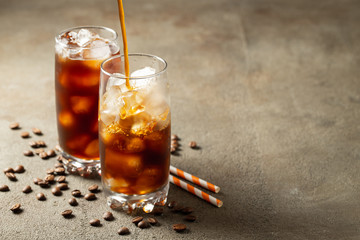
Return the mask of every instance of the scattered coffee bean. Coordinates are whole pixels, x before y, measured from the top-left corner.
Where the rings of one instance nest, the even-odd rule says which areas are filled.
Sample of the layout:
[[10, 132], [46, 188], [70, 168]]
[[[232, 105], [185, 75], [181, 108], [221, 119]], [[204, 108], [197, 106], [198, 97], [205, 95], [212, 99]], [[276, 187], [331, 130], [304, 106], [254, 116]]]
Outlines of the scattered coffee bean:
[[119, 235], [126, 235], [130, 233], [129, 229], [127, 227], [123, 227], [119, 229], [118, 232]]
[[20, 125], [18, 122], [14, 122], [10, 124], [9, 127], [11, 129], [16, 130], [14, 129], [19, 129]]
[[46, 196], [42, 193], [38, 193], [36, 196], [37, 200], [41, 201], [45, 201], [46, 200]]
[[16, 213], [20, 211], [21, 205], [22, 204], [17, 204], [13, 205], [10, 209], [12, 212]]
[[77, 200], [74, 198], [70, 198], [68, 202], [71, 206], [77, 206], [78, 204]]
[[184, 207], [180, 205], [177, 205], [173, 207], [172, 211], [175, 212], [181, 212]]
[[67, 190], [68, 188], [68, 184], [66, 183], [61, 183], [57, 184], [57, 187], [61, 190]]
[[42, 148], [37, 148], [39, 149], [35, 149], [34, 151], [36, 155], [41, 155], [39, 154], [46, 151]]
[[170, 153], [175, 153], [177, 149], [175, 147], [171, 147], [170, 149]]
[[65, 173], [65, 169], [62, 167], [59, 167], [55, 168], [55, 173], [59, 175], [64, 175]]
[[60, 189], [61, 188], [55, 187], [53, 189], [52, 187], [51, 193], [52, 191], [53, 195], [58, 196], [62, 195], [62, 193]]
[[100, 220], [98, 219], [91, 219], [93, 220], [89, 220], [91, 221], [89, 222], [91, 226], [100, 226]]
[[6, 172], [5, 174], [8, 178], [9, 180], [13, 181], [17, 181], [17, 179], [14, 173], [10, 172]]
[[49, 174], [53, 175], [55, 173], [55, 169], [50, 168], [52, 169], [48, 169], [47, 168], [46, 173]]
[[112, 213], [110, 212], [105, 212], [103, 216], [103, 218], [107, 221], [112, 221], [114, 218]]
[[88, 189], [90, 192], [95, 193], [98, 191], [98, 185], [96, 184], [92, 184], [94, 185], [91, 185]]
[[172, 208], [176, 206], [177, 204], [177, 202], [176, 201], [172, 201], [168, 204], [168, 208]]
[[7, 172], [14, 173], [14, 169], [10, 167], [6, 168], [2, 171], [5, 173], [9, 173]]
[[36, 142], [39, 148], [40, 147], [46, 147], [46, 143], [42, 140], [40, 140], [36, 141]]
[[66, 181], [66, 177], [64, 176], [60, 176], [56, 178], [56, 182], [61, 183], [67, 182]]
[[40, 146], [36, 143], [38, 142], [32, 141], [30, 141], [29, 144], [32, 148], [37, 148]]
[[171, 136], [171, 140], [178, 140], [179, 139], [177, 135], [176, 134], [172, 134]]
[[29, 132], [23, 132], [19, 135], [23, 138], [28, 138], [30, 136]]
[[22, 191], [24, 193], [30, 193], [32, 190], [31, 186], [28, 185], [24, 187]]
[[173, 230], [175, 230], [177, 232], [181, 232], [185, 230], [187, 229], [185, 228], [187, 228], [185, 224], [175, 224], [172, 226]]
[[91, 201], [97, 199], [96, 195], [93, 193], [89, 193], [85, 195], [84, 198], [89, 201]]
[[48, 158], [48, 156], [46, 152], [42, 152], [40, 153], [39, 154], [40, 158], [44, 160]]
[[77, 197], [81, 197], [81, 191], [76, 189], [77, 190], [74, 190], [71, 192], [72, 196]]
[[30, 150], [26, 150], [23, 152], [24, 156], [32, 156], [35, 154]]
[[49, 182], [48, 182], [44, 180], [40, 180], [39, 182], [38, 180], [38, 185], [42, 188], [48, 188], [49, 186]]
[[34, 184], [38, 185], [41, 180], [42, 182], [42, 179], [38, 178], [34, 178], [33, 181]]
[[42, 135], [42, 131], [40, 129], [36, 128], [32, 128], [32, 132], [37, 135]]
[[150, 226], [149, 222], [147, 220], [144, 220], [140, 221], [137, 225], [138, 227], [144, 229], [145, 228], [149, 228]]
[[65, 218], [70, 218], [72, 215], [72, 210], [66, 210], [62, 212], [61, 215]]
[[60, 154], [57, 158], [57, 161], [61, 163], [63, 162], [63, 158]]
[[55, 163], [54, 167], [57, 168], [64, 168], [64, 165], [62, 163], [58, 162], [59, 163]]
[[55, 147], [55, 150], [59, 152], [61, 151], [61, 149], [60, 145], [57, 144]]
[[154, 208], [152, 212], [152, 214], [157, 215], [162, 215], [163, 213], [163, 208]]
[[185, 214], [189, 214], [193, 212], [194, 210], [194, 209], [190, 207], [186, 207], [182, 209], [181, 212]]
[[51, 149], [47, 151], [47, 153], [48, 157], [52, 157], [56, 156], [56, 154], [54, 150]]
[[147, 221], [152, 225], [156, 225], [158, 222], [156, 218], [148, 218]]
[[18, 165], [18, 166], [14, 168], [14, 172], [17, 173], [22, 173], [26, 170], [25, 169], [23, 165]]
[[43, 179], [46, 181], [50, 183], [54, 182], [54, 177], [55, 179], [54, 175], [48, 174], [50, 175], [48, 175]]
[[0, 190], [1, 192], [5, 192], [10, 190], [8, 186], [6, 185], [0, 185]]
[[191, 141], [189, 144], [190, 147], [194, 149], [195, 148], [197, 148], [197, 143], [195, 141]]
[[136, 217], [131, 220], [133, 224], [134, 223], [136, 225], [141, 221], [143, 220], [143, 217], [139, 216], [137, 217]]
[[177, 141], [172, 141], [171, 143], [171, 147], [176, 148], [178, 148], [179, 145]]
[[184, 220], [186, 221], [193, 222], [197, 219], [196, 218], [194, 215], [189, 215], [185, 216]]

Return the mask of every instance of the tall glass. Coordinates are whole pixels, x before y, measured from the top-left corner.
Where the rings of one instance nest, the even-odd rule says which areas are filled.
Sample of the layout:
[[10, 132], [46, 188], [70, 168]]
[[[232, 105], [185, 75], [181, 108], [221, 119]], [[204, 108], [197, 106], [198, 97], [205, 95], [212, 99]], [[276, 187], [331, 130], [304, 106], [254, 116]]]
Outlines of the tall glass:
[[69, 172], [77, 173], [83, 176], [87, 176], [96, 175], [100, 167], [98, 140], [98, 111], [100, 72], [100, 64], [106, 59], [114, 55], [119, 53], [119, 47], [117, 41], [117, 34], [114, 30], [104, 27], [91, 26], [89, 27], [75, 27], [61, 32], [55, 39], [55, 83], [56, 97], [57, 123], [59, 139], [59, 143], [66, 166]]
[[141, 54], [129, 54], [130, 76], [129, 81], [131, 88], [126, 87], [126, 79], [124, 71], [124, 55], [113, 57], [103, 62], [101, 66], [100, 100], [99, 117], [99, 132], [101, 167], [101, 174], [104, 191], [107, 197], [109, 206], [114, 209], [119, 208], [127, 211], [131, 211], [136, 208], [141, 208], [146, 212], [151, 212], [155, 204], [165, 205], [169, 187], [170, 145], [170, 132], [171, 128], [170, 109], [169, 84], [166, 74], [167, 63], [162, 59], [153, 55]]

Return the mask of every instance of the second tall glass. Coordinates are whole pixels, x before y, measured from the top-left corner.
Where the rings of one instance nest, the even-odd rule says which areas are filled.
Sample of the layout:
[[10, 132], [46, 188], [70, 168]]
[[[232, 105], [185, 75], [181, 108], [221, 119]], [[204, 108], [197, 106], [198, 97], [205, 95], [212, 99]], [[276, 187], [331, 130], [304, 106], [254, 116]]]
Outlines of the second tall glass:
[[104, 27], [90, 26], [92, 27], [78, 27], [69, 29], [62, 32], [55, 38], [56, 43], [55, 47], [56, 51], [55, 58], [55, 83], [58, 133], [59, 137], [59, 143], [66, 166], [69, 172], [77, 173], [83, 176], [88, 176], [97, 175], [100, 167], [98, 141], [98, 111], [100, 72], [100, 66], [102, 61], [114, 55], [119, 53], [119, 47], [117, 41], [117, 34], [114, 30]]

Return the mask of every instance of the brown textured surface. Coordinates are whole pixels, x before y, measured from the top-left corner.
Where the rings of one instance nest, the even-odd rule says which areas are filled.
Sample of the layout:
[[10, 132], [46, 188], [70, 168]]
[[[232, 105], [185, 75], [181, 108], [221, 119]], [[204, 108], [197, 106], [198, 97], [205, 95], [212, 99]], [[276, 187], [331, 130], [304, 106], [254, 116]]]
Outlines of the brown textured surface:
[[[54, 35], [65, 28], [82, 25], [103, 25], [119, 31], [116, 1], [84, 0], [67, 1], [19, 0], [0, 2], [0, 129], [0, 169], [25, 165], [26, 172], [18, 175], [18, 182], [11, 182], [0, 173], [0, 184], [8, 184], [10, 192], [0, 192], [0, 239], [147, 239], [151, 238], [162, 239], [360, 239], [360, 173], [360, 81], [360, 10], [360, 1], [316, 1], [288, 0], [266, 1], [206, 0], [166, 1], [124, 0], [128, 38], [130, 52], [144, 52], [159, 55], [169, 62], [168, 75], [172, 83], [172, 130], [181, 137], [182, 149], [180, 156], [172, 158], [172, 164], [221, 186], [221, 192], [217, 196], [224, 201], [224, 206], [218, 209], [172, 185], [168, 198], [194, 208], [198, 220], [194, 223], [186, 223], [190, 230], [182, 234], [175, 233], [170, 226], [183, 221], [180, 215], [165, 212], [163, 217], [157, 217], [162, 226], [141, 230], [131, 224], [131, 216], [118, 212], [114, 213], [115, 221], [105, 222], [98, 229], [88, 225], [89, 219], [100, 218], [108, 209], [102, 195], [92, 203], [78, 198], [79, 205], [73, 208], [67, 204], [72, 189], [79, 189], [85, 194], [90, 185], [100, 182], [72, 176], [67, 177], [70, 189], [59, 197], [52, 196], [50, 189], [41, 189], [32, 183], [33, 177], [45, 177], [45, 170], [53, 166], [55, 160], [42, 160], [37, 156], [27, 158], [21, 153], [28, 148], [27, 141], [42, 139], [54, 147], [57, 140], [55, 118], [54, 83]], [[35, 126], [44, 132], [43, 137], [20, 138], [21, 131], [30, 131]], [[131, 232], [130, 236], [118, 236], [117, 231], [121, 226], [128, 226]], [[74, 218], [65, 219], [59, 214], [66, 209], [73, 209]], [[24, 211], [15, 215], [9, 209], [16, 203], [20, 203]], [[13, 131], [7, 127], [12, 121], [20, 121], [22, 129]], [[190, 140], [195, 140], [202, 149], [195, 151], [186, 146]], [[39, 191], [46, 193], [47, 200], [43, 202], [34, 199]], [[20, 191], [29, 183], [34, 191], [26, 195]]]

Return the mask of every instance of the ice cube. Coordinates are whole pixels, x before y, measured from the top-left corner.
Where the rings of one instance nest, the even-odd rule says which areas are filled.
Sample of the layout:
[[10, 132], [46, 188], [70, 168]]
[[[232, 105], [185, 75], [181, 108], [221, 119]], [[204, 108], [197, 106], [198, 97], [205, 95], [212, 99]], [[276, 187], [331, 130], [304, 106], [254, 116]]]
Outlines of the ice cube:
[[155, 69], [150, 67], [144, 67], [144, 68], [136, 70], [133, 72], [132, 72], [130, 76], [133, 77], [144, 77], [155, 74]]
[[136, 138], [131, 138], [127, 140], [126, 145], [126, 149], [127, 151], [132, 153], [136, 152], [140, 152], [144, 150], [145, 148], [145, 144], [143, 139], [134, 137]]
[[111, 124], [120, 120], [121, 110], [125, 104], [122, 97], [121, 92], [119, 89], [119, 86], [113, 86], [103, 95], [102, 104], [100, 108], [100, 117], [102, 121], [106, 126]]
[[91, 97], [77, 96], [72, 96], [71, 98], [70, 96], [71, 107], [74, 113], [79, 114], [85, 114], [91, 112], [93, 109], [94, 104], [95, 104], [92, 98]]
[[77, 135], [71, 139], [67, 141], [66, 146], [67, 144], [67, 147], [73, 150], [82, 150], [89, 144], [91, 140], [91, 136], [87, 134], [83, 134], [81, 135]]
[[125, 77], [125, 75], [119, 73], [115, 73], [114, 76], [110, 77], [108, 80], [106, 87], [106, 91], [109, 91], [112, 86], [121, 86], [120, 90], [123, 92], [127, 91], [128, 90], [125, 84], [126, 84], [126, 80], [119, 77]]
[[140, 175], [143, 172], [144, 168], [144, 164], [143, 164], [141, 156], [140, 156], [136, 154], [126, 154], [123, 158], [124, 161], [122, 161], [123, 166], [122, 167], [124, 175], [128, 177], [136, 177]]
[[76, 41], [78, 45], [82, 47], [83, 46], [89, 42], [90, 40], [100, 37], [97, 34], [86, 29], [80, 29], [75, 38]]
[[71, 128], [75, 123], [75, 118], [70, 111], [69, 111], [64, 110], [59, 113], [58, 118], [61, 125], [66, 128]]
[[99, 143], [97, 138], [96, 140], [92, 140], [86, 147], [84, 153], [89, 156], [98, 157], [99, 151]]
[[92, 40], [83, 46], [84, 48], [82, 52], [82, 55], [84, 59], [95, 59], [106, 58], [110, 56], [111, 54], [110, 48], [108, 44], [108, 41], [101, 38], [97, 38], [94, 40]]

